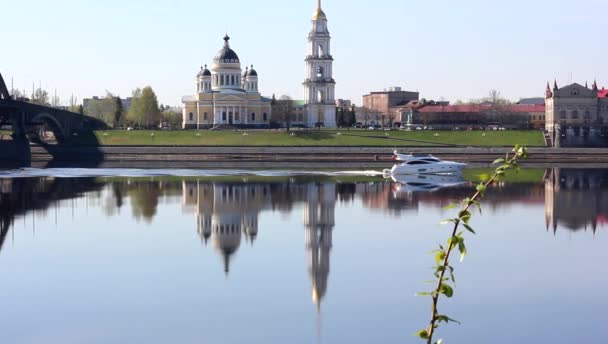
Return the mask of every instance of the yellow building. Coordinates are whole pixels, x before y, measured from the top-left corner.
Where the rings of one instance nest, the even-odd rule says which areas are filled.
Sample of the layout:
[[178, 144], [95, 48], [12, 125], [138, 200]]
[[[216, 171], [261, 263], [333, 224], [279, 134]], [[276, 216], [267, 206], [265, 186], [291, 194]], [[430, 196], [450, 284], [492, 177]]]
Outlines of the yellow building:
[[197, 129], [225, 126], [260, 128], [268, 127], [271, 115], [271, 99], [262, 97], [258, 90], [258, 75], [253, 65], [243, 73], [238, 55], [230, 47], [229, 42], [230, 38], [227, 34], [224, 38], [224, 45], [214, 58], [210, 69], [205, 65], [196, 76], [196, 94], [192, 96], [186, 96], [182, 98], [183, 108], [183, 121], [182, 128], [187, 129]]

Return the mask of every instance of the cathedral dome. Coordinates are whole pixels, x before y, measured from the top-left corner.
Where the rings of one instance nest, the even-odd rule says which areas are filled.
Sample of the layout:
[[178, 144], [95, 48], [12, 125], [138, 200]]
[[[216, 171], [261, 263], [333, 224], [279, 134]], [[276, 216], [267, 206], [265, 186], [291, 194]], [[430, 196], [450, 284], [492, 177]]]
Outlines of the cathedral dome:
[[210, 71], [207, 67], [207, 65], [203, 66], [205, 67], [201, 66], [201, 69], [197, 75], [197, 77], [202, 77], [211, 76], [211, 72]]
[[247, 75], [251, 77], [255, 76], [256, 77], [258, 76], [257, 72], [253, 67], [253, 65], [250, 66], [252, 67], [248, 70], [248, 74]]
[[230, 48], [229, 43], [230, 38], [227, 34], [224, 38], [225, 43], [223, 48], [219, 51], [218, 52], [214, 58], [214, 62], [217, 63], [240, 63], [239, 58], [235, 51]]

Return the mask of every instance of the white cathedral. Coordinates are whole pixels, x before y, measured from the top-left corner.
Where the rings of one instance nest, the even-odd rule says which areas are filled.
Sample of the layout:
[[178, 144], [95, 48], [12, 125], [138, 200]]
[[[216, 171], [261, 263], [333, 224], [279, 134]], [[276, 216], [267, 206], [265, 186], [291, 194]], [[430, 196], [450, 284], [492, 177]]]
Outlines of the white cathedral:
[[[247, 67], [243, 73], [239, 57], [229, 44], [230, 38], [227, 34], [224, 38], [224, 45], [215, 56], [210, 69], [205, 65], [196, 76], [196, 94], [182, 97], [183, 109], [183, 117], [182, 128], [187, 129], [202, 129], [228, 127], [265, 128], [270, 127], [272, 100], [267, 97], [262, 97], [258, 89], [258, 75], [253, 66]], [[308, 36], [308, 53], [306, 57], [306, 75], [304, 83], [304, 108], [295, 110], [300, 113], [293, 118], [292, 123], [310, 127], [320, 126], [336, 128], [335, 83], [333, 76], [333, 58], [330, 52], [331, 39], [327, 24], [327, 17], [321, 8], [321, 0], [319, 0], [312, 18], [312, 29]]]

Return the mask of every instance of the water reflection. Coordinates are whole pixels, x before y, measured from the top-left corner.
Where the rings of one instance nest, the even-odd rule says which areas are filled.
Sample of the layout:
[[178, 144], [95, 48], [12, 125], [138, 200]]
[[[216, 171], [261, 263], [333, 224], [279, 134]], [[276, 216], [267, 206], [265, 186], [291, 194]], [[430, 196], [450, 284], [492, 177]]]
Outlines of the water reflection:
[[559, 224], [572, 231], [585, 230], [590, 227], [594, 234], [598, 225], [603, 226], [608, 223], [608, 173], [603, 170], [552, 169], [547, 171], [545, 182], [545, 211], [547, 228], [551, 227], [555, 233]]
[[[294, 270], [304, 279], [296, 286], [287, 283], [279, 288], [294, 289], [302, 285], [307, 295], [296, 297], [312, 310], [310, 299], [318, 311], [330, 309], [335, 294], [345, 293], [340, 262], [361, 258], [361, 250], [378, 241], [382, 251], [392, 238], [381, 237], [392, 233], [378, 228], [366, 228], [357, 234], [373, 232], [372, 236], [337, 242], [334, 252], [333, 239], [338, 240], [345, 217], [339, 214], [345, 208], [350, 208], [348, 215], [355, 217], [355, 212], [365, 212], [365, 216], [380, 216], [361, 226], [377, 225], [398, 226], [398, 219], [412, 219], [429, 211], [435, 221], [440, 208], [469, 195], [476, 185], [459, 177], [409, 177], [396, 179], [327, 177], [257, 178], [28, 178], [0, 179], [0, 257], [7, 259], [12, 255], [2, 256], [3, 248], [11, 252], [6, 242], [17, 219], [31, 218], [32, 223], [48, 221], [58, 208], [88, 207], [101, 209], [104, 217], [117, 219], [128, 217], [144, 225], [158, 224], [171, 205], [179, 214], [190, 214], [176, 219], [186, 224], [187, 230], [195, 240], [185, 236], [192, 244], [192, 252], [211, 254], [211, 271], [223, 272], [232, 281], [252, 271], [237, 268], [251, 264], [244, 257], [249, 247], [261, 255], [260, 243], [272, 236], [267, 223], [269, 213], [294, 216], [290, 223], [304, 234], [303, 243], [300, 235], [295, 242], [306, 261], [298, 257]], [[497, 183], [488, 190], [484, 203], [485, 218], [494, 219], [493, 212], [512, 215], [510, 207], [536, 206], [530, 213], [537, 218], [524, 221], [521, 229], [531, 238], [539, 231], [540, 240], [556, 240], [543, 229], [543, 204], [546, 224], [556, 235], [561, 231], [578, 232], [588, 228], [594, 232], [607, 225], [608, 205], [608, 170], [547, 169], [536, 182]], [[369, 264], [368, 269], [363, 265], [351, 270], [356, 274], [383, 271], [371, 279], [380, 278], [403, 268], [399, 266], [382, 267], [400, 259], [377, 250], [374, 255], [386, 255]], [[167, 263], [171, 268], [187, 263], [180, 260]], [[385, 280], [381, 290], [370, 290], [379, 293], [390, 288]], [[410, 241], [410, 233], [396, 238]], [[274, 271], [259, 278], [275, 278]], [[393, 300], [389, 300], [385, 312], [393, 308]], [[539, 228], [527, 228], [528, 223], [535, 223]], [[172, 231], [169, 236], [185, 238]], [[65, 240], [66, 232], [56, 237]], [[375, 259], [366, 255], [362, 261]], [[400, 278], [391, 274], [387, 280]], [[274, 243], [281, 248], [287, 243]], [[418, 243], [410, 243], [412, 251]], [[583, 232], [586, 238], [595, 238]], [[181, 286], [191, 282], [188, 278]]]

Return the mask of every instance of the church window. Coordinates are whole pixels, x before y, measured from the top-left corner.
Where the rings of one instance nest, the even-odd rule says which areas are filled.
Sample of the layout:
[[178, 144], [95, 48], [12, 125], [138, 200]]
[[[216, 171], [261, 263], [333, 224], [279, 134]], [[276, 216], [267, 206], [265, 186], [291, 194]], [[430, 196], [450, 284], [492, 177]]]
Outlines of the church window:
[[191, 111], [189, 114], [189, 121], [193, 121], [193, 114]]
[[267, 113], [263, 113], [263, 121], [267, 121]]
[[560, 118], [565, 118], [566, 116], [566, 111], [564, 110], [560, 111], [559, 114]]
[[220, 85], [224, 85], [224, 75], [221, 75], [220, 78]]
[[235, 119], [236, 121], [240, 121], [240, 116], [239, 112], [236, 112], [235, 115]]
[[251, 115], [251, 120], [254, 121], [256, 120], [256, 115], [257, 114], [253, 113]]
[[234, 75], [231, 75], [231, 83], [229, 84], [234, 85], [235, 84], [235, 80]]
[[227, 116], [226, 112], [223, 112], [222, 115], [222, 120], [225, 121], [226, 121], [226, 114]]
[[319, 57], [323, 57], [325, 55], [323, 49], [323, 45], [321, 44], [319, 44], [317, 48], [317, 53]]
[[203, 120], [206, 120], [204, 121], [208, 120], [208, 113], [206, 112], [204, 112], [203, 116]]
[[579, 117], [578, 111], [577, 110], [573, 110], [571, 113], [571, 118], [574, 119], [578, 119]]

